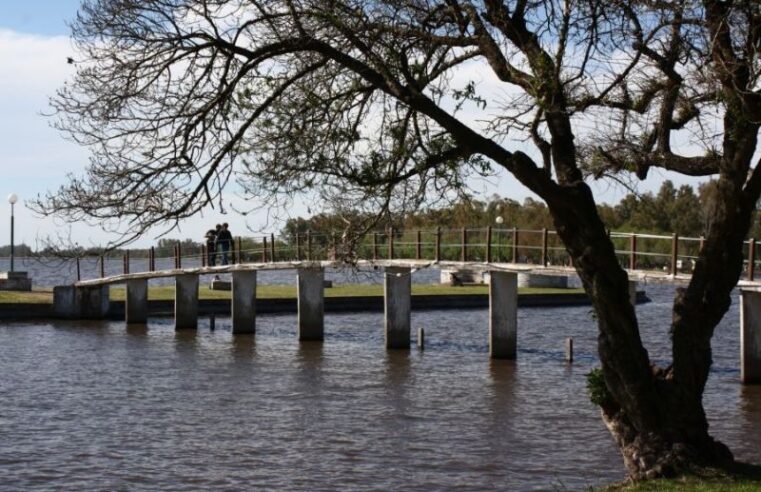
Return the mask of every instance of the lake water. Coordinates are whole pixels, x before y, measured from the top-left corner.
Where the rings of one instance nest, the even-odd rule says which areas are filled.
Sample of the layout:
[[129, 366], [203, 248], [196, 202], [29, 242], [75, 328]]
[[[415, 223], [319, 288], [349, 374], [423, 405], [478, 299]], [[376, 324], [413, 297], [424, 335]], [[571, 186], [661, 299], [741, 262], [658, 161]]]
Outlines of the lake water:
[[[426, 350], [385, 351], [382, 314], [327, 314], [325, 343], [297, 343], [294, 315], [259, 316], [256, 336], [230, 336], [229, 320], [217, 319], [215, 332], [202, 320], [199, 330], [176, 332], [170, 319], [152, 318], [147, 327], [127, 327], [121, 322], [0, 323], [0, 490], [333, 490], [388, 491], [579, 490], [623, 478], [622, 461], [585, 390], [585, 374], [596, 365], [596, 333], [587, 307], [519, 310], [518, 361], [489, 361], [487, 350], [487, 312], [483, 310], [414, 312], [412, 326], [426, 328]], [[761, 463], [761, 387], [743, 387], [739, 382], [738, 312], [736, 302], [715, 335], [715, 363], [704, 399], [714, 435], [731, 446], [738, 459]], [[672, 288], [650, 284], [644, 287], [654, 302], [638, 306], [644, 339], [654, 359], [669, 359], [667, 325], [655, 321], [668, 319]], [[577, 360], [570, 366], [563, 361], [563, 340], [574, 337]]]
[[[72, 260], [46, 258], [17, 258], [14, 262], [14, 270], [19, 271], [26, 271], [33, 280], [33, 287], [49, 287], [70, 284], [77, 281], [76, 261]], [[381, 270], [345, 268], [341, 269], [326, 269], [325, 278], [340, 283], [381, 283], [383, 278]], [[275, 285], [293, 285], [296, 281], [294, 270], [261, 270], [257, 276], [257, 283]], [[82, 280], [100, 277], [100, 268], [97, 258], [85, 258], [80, 261], [80, 276]], [[440, 279], [440, 269], [420, 269], [413, 273], [413, 283], [438, 283]], [[123, 273], [123, 259], [106, 259], [104, 272], [108, 276]], [[131, 273], [148, 271], [148, 259], [131, 259], [130, 268]], [[156, 270], [174, 269], [174, 260], [169, 258], [156, 258]], [[182, 264], [184, 268], [200, 267], [200, 260], [196, 258], [184, 258]], [[173, 285], [174, 277], [151, 279], [151, 285]], [[0, 271], [8, 271], [10, 263], [8, 258], [0, 258]], [[204, 276], [210, 280], [214, 275]]]

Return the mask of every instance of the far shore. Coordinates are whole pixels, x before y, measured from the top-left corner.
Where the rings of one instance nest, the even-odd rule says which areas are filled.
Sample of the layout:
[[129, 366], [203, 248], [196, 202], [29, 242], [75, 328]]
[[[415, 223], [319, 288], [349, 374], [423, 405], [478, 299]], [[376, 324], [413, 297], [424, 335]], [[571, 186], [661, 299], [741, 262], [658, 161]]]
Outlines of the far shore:
[[[453, 286], [438, 284], [412, 284], [412, 296], [429, 295], [457, 296], [468, 295], [488, 295], [488, 285]], [[53, 288], [37, 288], [30, 292], [10, 291], [0, 291], [0, 304], [53, 304]], [[337, 284], [324, 290], [325, 297], [352, 297], [383, 296], [383, 286], [379, 284]], [[257, 285], [257, 299], [296, 299], [296, 287], [291, 285]], [[582, 294], [584, 289], [534, 288], [519, 288], [519, 295], [578, 294]], [[175, 286], [149, 286], [149, 300], [174, 300]], [[201, 285], [199, 289], [199, 300], [223, 300], [231, 298], [230, 291], [218, 290], [212, 290], [207, 286]], [[123, 301], [125, 297], [125, 288], [120, 286], [110, 288], [110, 296], [112, 301]]]

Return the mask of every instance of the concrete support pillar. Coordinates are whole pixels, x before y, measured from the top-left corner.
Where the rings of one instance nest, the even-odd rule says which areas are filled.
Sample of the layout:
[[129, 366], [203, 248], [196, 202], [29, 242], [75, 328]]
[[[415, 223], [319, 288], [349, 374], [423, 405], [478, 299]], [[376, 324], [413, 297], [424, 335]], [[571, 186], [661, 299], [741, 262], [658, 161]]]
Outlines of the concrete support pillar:
[[387, 348], [400, 348], [409, 349], [410, 345], [411, 317], [411, 268], [391, 267], [385, 268], [384, 283], [385, 338]]
[[489, 350], [491, 358], [498, 359], [515, 359], [517, 351], [517, 274], [512, 272], [490, 271], [489, 302]]
[[110, 290], [108, 285], [91, 287], [78, 287], [72, 285], [68, 286], [58, 286], [54, 287], [54, 311], [57, 317], [72, 319], [102, 319], [106, 317], [108, 313], [110, 305]]
[[257, 271], [234, 271], [232, 274], [232, 303], [231, 307], [232, 319], [232, 334], [255, 333], [255, 309], [256, 293]]
[[297, 280], [298, 314], [298, 340], [316, 340], [320, 341], [324, 339], [324, 269], [320, 268], [298, 269]]
[[198, 321], [198, 298], [199, 276], [191, 274], [183, 274], [175, 276], [175, 329], [197, 329]]
[[635, 280], [629, 280], [629, 298], [632, 305], [636, 307], [637, 297], [637, 281]]
[[125, 315], [126, 324], [143, 324], [147, 322], [148, 312], [148, 283], [147, 279], [135, 279], [133, 280], [128, 280], [126, 284]]
[[745, 384], [761, 384], [761, 292], [753, 290], [741, 290], [741, 294], [740, 298], [741, 302], [740, 323], [741, 334], [740, 338], [741, 342], [741, 381]]

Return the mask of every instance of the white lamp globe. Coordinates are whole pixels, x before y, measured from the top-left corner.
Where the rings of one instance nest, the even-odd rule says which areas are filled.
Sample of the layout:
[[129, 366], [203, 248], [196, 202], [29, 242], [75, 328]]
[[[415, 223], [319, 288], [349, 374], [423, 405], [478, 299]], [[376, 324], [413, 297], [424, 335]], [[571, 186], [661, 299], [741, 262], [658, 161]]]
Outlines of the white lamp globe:
[[18, 197], [15, 193], [11, 193], [8, 197], [7, 199], [10, 204], [12, 205], [18, 202]]
[[496, 224], [501, 225], [504, 221], [504, 220], [501, 216], [497, 216], [495, 219]]

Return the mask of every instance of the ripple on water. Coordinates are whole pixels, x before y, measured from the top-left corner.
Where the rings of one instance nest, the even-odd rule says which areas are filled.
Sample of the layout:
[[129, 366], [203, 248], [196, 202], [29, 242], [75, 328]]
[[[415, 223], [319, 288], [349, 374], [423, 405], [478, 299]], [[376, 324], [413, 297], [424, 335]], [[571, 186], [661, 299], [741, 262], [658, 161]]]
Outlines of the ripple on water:
[[[596, 332], [587, 308], [520, 309], [518, 361], [489, 361], [486, 340], [487, 313], [483, 310], [413, 313], [413, 326], [426, 328], [426, 351], [388, 352], [383, 348], [382, 314], [330, 314], [326, 319], [326, 342], [297, 344], [294, 315], [259, 317], [256, 336], [230, 336], [229, 320], [219, 319], [214, 333], [203, 323], [198, 331], [174, 332], [171, 320], [152, 320], [147, 329], [106, 322], [84, 323], [3, 324], [0, 328], [0, 467], [3, 473], [0, 489], [48, 489], [179, 490], [256, 488], [266, 490], [577, 490], [623, 477], [621, 460], [585, 391], [585, 375], [596, 363]], [[715, 435], [729, 444], [740, 459], [761, 462], [761, 388], [742, 387], [738, 380], [738, 312], [734, 305], [715, 337], [714, 366], [704, 400]], [[667, 327], [657, 321], [669, 318], [671, 288], [646, 286], [655, 303], [638, 306], [645, 343], [653, 358], [669, 360]], [[569, 366], [563, 360], [563, 340], [574, 337], [576, 363]]]

